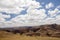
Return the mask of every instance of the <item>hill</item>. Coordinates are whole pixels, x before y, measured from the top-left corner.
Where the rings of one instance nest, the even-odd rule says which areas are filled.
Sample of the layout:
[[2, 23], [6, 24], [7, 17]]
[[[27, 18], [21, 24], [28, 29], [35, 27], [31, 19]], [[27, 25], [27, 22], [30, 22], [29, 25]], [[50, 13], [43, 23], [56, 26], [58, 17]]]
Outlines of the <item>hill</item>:
[[33, 36], [42, 36], [55, 37], [59, 37], [60, 39], [60, 25], [54, 24], [50, 24], [52, 25], [47, 25], [35, 26], [31, 27], [33, 26], [29, 27], [25, 26], [27, 27], [18, 27], [6, 28], [0, 28], [0, 31], [3, 31], [15, 34], [19, 33], [20, 35]]

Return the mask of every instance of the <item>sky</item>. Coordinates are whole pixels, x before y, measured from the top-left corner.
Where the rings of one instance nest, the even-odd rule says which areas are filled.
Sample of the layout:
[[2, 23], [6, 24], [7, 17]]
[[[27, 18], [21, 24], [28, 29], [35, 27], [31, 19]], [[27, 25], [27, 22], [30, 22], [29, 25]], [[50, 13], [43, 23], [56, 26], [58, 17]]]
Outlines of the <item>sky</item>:
[[0, 0], [0, 28], [11, 27], [16, 27], [29, 26], [35, 26], [49, 24], [56, 24], [54, 23], [59, 24], [60, 24], [60, 0]]

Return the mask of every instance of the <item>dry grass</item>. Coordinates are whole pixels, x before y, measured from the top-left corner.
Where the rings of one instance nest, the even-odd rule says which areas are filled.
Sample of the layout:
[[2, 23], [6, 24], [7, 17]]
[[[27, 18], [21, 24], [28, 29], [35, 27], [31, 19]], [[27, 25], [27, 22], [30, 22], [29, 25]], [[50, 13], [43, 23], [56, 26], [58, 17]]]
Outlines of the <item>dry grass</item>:
[[0, 40], [60, 40], [60, 38], [49, 37], [45, 37], [35, 36], [28, 36], [17, 34], [9, 33], [2, 31], [0, 31]]

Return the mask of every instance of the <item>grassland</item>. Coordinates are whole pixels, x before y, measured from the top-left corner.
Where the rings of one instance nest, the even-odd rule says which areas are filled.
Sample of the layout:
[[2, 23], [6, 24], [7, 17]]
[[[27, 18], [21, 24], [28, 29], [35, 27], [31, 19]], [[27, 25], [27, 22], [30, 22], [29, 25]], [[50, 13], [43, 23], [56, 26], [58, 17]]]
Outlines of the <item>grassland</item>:
[[51, 37], [47, 37], [35, 36], [29, 36], [17, 34], [10, 33], [2, 31], [0, 31], [0, 40], [60, 40], [60, 38]]

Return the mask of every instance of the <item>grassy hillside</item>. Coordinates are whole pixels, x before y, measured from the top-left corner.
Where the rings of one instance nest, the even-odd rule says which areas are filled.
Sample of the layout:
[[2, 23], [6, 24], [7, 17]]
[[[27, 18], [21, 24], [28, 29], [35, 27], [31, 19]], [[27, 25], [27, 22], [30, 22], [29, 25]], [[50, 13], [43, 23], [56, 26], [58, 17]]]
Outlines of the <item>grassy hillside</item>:
[[54, 24], [50, 24], [52, 25], [44, 25], [31, 27], [19, 27], [7, 28], [0, 28], [0, 31], [4, 31], [16, 34], [17, 33], [22, 34], [20, 35], [24, 34], [28, 36], [35, 36], [33, 35], [38, 36], [43, 36], [56, 37], [60, 37], [60, 25]]
[[35, 36], [31, 36], [21, 35], [17, 33], [18, 34], [9, 33], [4, 31], [0, 31], [0, 40], [60, 40], [60, 38], [51, 37], [47, 37]]

